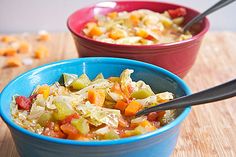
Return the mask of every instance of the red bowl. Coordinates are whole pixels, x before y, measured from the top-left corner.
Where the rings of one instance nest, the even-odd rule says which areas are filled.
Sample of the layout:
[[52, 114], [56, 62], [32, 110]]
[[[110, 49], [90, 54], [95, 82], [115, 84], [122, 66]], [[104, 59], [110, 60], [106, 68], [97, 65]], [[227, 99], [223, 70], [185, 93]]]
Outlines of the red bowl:
[[111, 1], [109, 2], [101, 2], [89, 7], [84, 8], [79, 10], [75, 12], [68, 18], [67, 25], [73, 36], [76, 46], [78, 52], [80, 57], [104, 56], [126, 58], [138, 60], [150, 63], [164, 68], [176, 74], [181, 77], [184, 77], [190, 69], [194, 63], [204, 35], [208, 31], [209, 27], [209, 22], [207, 18], [206, 18], [192, 28], [195, 33], [193, 37], [187, 40], [176, 42], [164, 44], [146, 45], [125, 45], [113, 44], [97, 41], [94, 40], [85, 36], [82, 31], [85, 26], [85, 24], [93, 19], [95, 15], [101, 14], [103, 15], [113, 11], [131, 11], [139, 9], [147, 9], [152, 10], [158, 12], [162, 12], [169, 9], [173, 9], [177, 8], [182, 7], [186, 8], [187, 14], [185, 17], [185, 22], [187, 22], [200, 13], [185, 6], [163, 2], [145, 1]]

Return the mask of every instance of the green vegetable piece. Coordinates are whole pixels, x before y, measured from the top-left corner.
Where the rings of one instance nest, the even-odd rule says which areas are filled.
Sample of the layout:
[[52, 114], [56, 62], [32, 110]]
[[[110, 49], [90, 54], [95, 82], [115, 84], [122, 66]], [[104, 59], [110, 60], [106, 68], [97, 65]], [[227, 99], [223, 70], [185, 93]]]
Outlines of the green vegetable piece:
[[45, 127], [51, 120], [52, 122], [53, 116], [52, 118], [52, 113], [48, 112], [44, 113], [39, 117], [38, 122], [41, 126]]
[[71, 124], [75, 127], [76, 127], [77, 130], [82, 134], [87, 134], [90, 130], [89, 125], [87, 121], [87, 120], [82, 117], [78, 118], [80, 119], [73, 119], [71, 122]]
[[125, 133], [126, 135], [131, 136], [140, 135], [146, 133], [147, 131], [144, 127], [140, 126], [138, 126], [133, 130], [126, 130]]
[[104, 135], [104, 139], [109, 140], [115, 139], [119, 139], [120, 138], [118, 134], [113, 130], [111, 129], [110, 131], [105, 134]]
[[102, 73], [100, 73], [92, 80], [95, 81], [99, 79], [104, 79], [104, 77]]
[[144, 99], [152, 95], [152, 92], [148, 89], [139, 89], [139, 90], [132, 93], [131, 96], [133, 98], [140, 99]]
[[66, 87], [70, 86], [72, 82], [78, 78], [78, 76], [74, 74], [63, 73], [63, 78], [65, 87]]
[[80, 90], [88, 86], [91, 82], [87, 75], [86, 74], [82, 74], [77, 80], [75, 80], [71, 83], [71, 87], [76, 90]]
[[137, 126], [134, 130], [136, 135], [140, 135], [148, 132], [147, 131], [144, 127], [143, 127], [139, 125], [140, 126]]
[[53, 112], [53, 118], [56, 120], [62, 120], [66, 118], [68, 116], [74, 113], [74, 111], [68, 107], [65, 103], [61, 102], [53, 102], [55, 105], [57, 109], [57, 110]]

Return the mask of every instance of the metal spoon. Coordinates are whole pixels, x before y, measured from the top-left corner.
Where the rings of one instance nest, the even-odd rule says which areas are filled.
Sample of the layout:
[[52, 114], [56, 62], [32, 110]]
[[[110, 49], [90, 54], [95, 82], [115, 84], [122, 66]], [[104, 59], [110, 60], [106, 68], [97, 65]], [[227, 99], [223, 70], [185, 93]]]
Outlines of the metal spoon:
[[226, 6], [231, 3], [235, 1], [236, 0], [221, 0], [215, 4], [211, 7], [202, 13], [198, 15], [191, 20], [186, 24], [185, 25], [183, 28], [183, 30], [184, 32], [188, 30], [192, 25], [198, 22], [203, 19], [203, 18], [211, 13], [216, 11], [225, 6]]
[[139, 111], [136, 115], [136, 116], [140, 116], [152, 112], [156, 111], [174, 109], [183, 108], [191, 106], [203, 104], [213, 102], [230, 98], [236, 96], [236, 79], [233, 80], [220, 85], [208, 89], [191, 95], [180, 97], [171, 101], [155, 106]]

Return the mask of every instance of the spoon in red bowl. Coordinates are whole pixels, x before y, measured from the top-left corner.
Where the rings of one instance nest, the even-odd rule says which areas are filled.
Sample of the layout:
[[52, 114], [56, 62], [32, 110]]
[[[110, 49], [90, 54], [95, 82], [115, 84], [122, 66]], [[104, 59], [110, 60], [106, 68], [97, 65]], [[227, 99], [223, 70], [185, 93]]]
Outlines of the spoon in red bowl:
[[187, 31], [192, 25], [202, 20], [205, 16], [209, 15], [209, 14], [214, 12], [225, 6], [226, 6], [235, 1], [236, 0], [221, 0], [215, 4], [211, 7], [202, 13], [198, 15], [191, 20], [186, 24], [183, 27], [183, 32]]
[[144, 109], [144, 110], [139, 111], [136, 115], [137, 117], [143, 115], [147, 114], [151, 112], [156, 112], [156, 111], [173, 109], [184, 108], [191, 106], [204, 104], [207, 103], [218, 101], [230, 98], [236, 96], [236, 79], [233, 80], [225, 83], [203, 91], [186, 96], [181, 97], [177, 98], [165, 103], [159, 104], [159, 105]]

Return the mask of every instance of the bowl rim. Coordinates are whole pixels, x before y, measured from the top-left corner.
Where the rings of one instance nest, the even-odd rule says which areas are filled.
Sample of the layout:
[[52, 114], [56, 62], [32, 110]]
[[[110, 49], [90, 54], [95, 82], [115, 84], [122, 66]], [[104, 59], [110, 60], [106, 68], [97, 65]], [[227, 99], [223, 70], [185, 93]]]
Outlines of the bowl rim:
[[125, 3], [129, 3], [127, 2], [133, 3], [137, 2], [142, 3], [157, 3], [161, 4], [174, 5], [179, 7], [183, 7], [187, 9], [197, 13], [200, 14], [200, 12], [196, 10], [189, 7], [187, 7], [183, 5], [173, 3], [156, 1], [149, 0], [145, 1], [143, 0], [133, 1], [125, 0], [119, 1], [113, 0], [115, 1], [105, 1], [99, 2], [77, 10], [75, 11], [72, 14], [71, 13], [67, 19], [67, 27], [74, 36], [75, 34], [75, 36], [93, 43], [93, 44], [97, 44], [105, 46], [112, 46], [124, 48], [143, 48], [147, 49], [160, 48], [168, 48], [173, 46], [177, 46], [182, 44], [186, 44], [198, 39], [202, 37], [209, 30], [210, 24], [208, 19], [206, 16], [203, 20], [205, 24], [205, 26], [199, 33], [188, 39], [180, 41], [175, 42], [158, 44], [146, 45], [132, 45], [118, 44], [103, 42], [91, 39], [91, 38], [85, 36], [80, 33], [76, 33], [76, 31], [74, 31], [72, 26], [71, 26], [70, 22], [73, 16], [78, 12], [85, 9], [93, 8], [93, 9], [100, 5], [100, 4], [108, 2], [112, 2], [120, 4]]
[[[10, 113], [3, 113], [3, 105], [0, 104], [0, 114], [4, 122], [12, 128], [21, 133], [36, 139], [59, 144], [71, 145], [84, 146], [108, 146], [112, 145], [125, 144], [139, 141], [159, 135], [179, 125], [186, 117], [190, 113], [191, 107], [185, 108], [179, 116], [174, 120], [168, 124], [154, 131], [149, 133], [116, 140], [93, 141], [79, 141], [64, 139], [60, 139], [46, 136], [31, 132], [27, 130], [22, 128], [12, 121], [11, 116], [7, 115]], [[104, 57], [90, 57], [86, 58], [79, 58], [59, 61], [43, 65], [36, 68], [30, 70], [20, 75], [8, 83], [5, 87], [0, 94], [0, 102], [1, 104], [3, 94], [7, 91], [10, 85], [18, 80], [28, 76], [34, 74], [41, 72], [46, 69], [50, 68], [54, 68], [60, 65], [70, 64], [77, 62], [85, 62], [90, 63], [97, 62], [102, 62], [106, 63], [113, 62], [124, 63], [122, 64], [129, 65], [138, 66], [153, 70], [153, 71], [157, 71], [174, 80], [179, 84], [184, 91], [186, 95], [191, 94], [191, 91], [185, 82], [180, 78], [174, 74], [160, 67], [144, 62], [127, 59], [120, 58]]]

